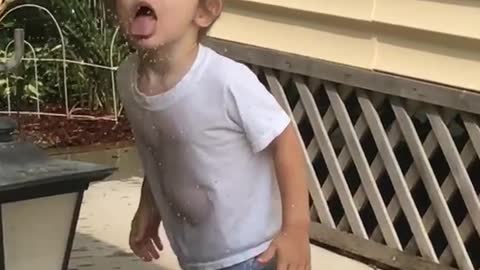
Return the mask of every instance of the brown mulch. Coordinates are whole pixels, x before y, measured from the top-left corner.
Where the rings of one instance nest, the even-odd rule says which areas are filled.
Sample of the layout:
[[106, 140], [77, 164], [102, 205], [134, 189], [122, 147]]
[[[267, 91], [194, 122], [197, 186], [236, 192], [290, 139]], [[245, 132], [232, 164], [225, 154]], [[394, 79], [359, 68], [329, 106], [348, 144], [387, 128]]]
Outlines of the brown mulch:
[[[121, 143], [133, 141], [133, 136], [128, 121], [122, 116], [116, 124], [115, 121], [98, 119], [94, 120], [76, 119], [67, 119], [66, 117], [50, 116], [41, 116], [40, 119], [35, 115], [20, 115], [19, 120], [15, 114], [11, 117], [17, 121], [19, 127], [20, 139], [27, 140], [36, 144], [43, 148], [62, 148], [77, 147], [97, 145]], [[64, 112], [60, 106], [46, 106], [46, 111], [50, 113], [62, 113]], [[90, 115], [99, 117], [103, 115], [99, 112], [77, 111], [74, 114]]]

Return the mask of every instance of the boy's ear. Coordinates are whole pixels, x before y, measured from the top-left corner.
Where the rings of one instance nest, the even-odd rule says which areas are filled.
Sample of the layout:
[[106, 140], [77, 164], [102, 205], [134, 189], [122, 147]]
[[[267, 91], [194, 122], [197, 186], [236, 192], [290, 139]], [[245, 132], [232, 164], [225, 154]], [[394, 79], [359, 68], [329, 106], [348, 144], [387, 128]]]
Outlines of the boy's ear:
[[207, 28], [211, 26], [220, 15], [223, 9], [223, 0], [205, 0], [205, 4], [200, 4], [194, 22], [201, 28]]

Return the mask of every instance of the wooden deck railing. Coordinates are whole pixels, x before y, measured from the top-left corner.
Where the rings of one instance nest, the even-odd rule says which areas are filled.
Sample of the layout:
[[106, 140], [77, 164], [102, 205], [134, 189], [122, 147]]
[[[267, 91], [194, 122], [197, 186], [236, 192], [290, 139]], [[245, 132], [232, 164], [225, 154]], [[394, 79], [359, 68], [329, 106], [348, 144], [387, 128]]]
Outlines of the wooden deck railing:
[[304, 154], [308, 158], [309, 186], [312, 202], [312, 241], [379, 266], [403, 269], [459, 269], [472, 270], [480, 268], [480, 160], [479, 94], [458, 89], [330, 63], [258, 48], [211, 39], [206, 43], [217, 51], [247, 64], [253, 69], [296, 123], [297, 133], [304, 143]]

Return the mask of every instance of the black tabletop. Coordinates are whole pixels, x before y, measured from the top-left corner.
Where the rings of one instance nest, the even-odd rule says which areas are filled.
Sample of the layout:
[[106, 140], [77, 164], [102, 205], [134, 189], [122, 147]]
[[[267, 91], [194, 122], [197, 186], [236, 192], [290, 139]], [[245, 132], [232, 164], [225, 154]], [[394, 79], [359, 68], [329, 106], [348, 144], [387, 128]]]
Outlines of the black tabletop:
[[54, 159], [41, 162], [27, 164], [29, 166], [13, 166], [0, 163], [0, 192], [43, 185], [49, 183], [49, 184], [57, 182], [60, 183], [79, 181], [86, 182], [98, 181], [110, 175], [114, 169], [109, 167], [86, 163], [73, 161], [59, 160]]
[[25, 188], [30, 188], [46, 184], [59, 183], [76, 182], [81, 181], [86, 183], [101, 180], [111, 174], [115, 168], [101, 165], [75, 161], [50, 159], [46, 153], [34, 145], [29, 143], [0, 143], [0, 193], [10, 190]]

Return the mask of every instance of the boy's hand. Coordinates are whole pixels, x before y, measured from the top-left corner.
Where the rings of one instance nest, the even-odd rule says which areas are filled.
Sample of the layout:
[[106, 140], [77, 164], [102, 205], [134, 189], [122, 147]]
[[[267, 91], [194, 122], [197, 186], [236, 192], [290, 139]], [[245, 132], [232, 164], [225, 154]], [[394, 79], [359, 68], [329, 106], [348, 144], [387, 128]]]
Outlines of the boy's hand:
[[159, 236], [159, 228], [161, 220], [160, 215], [154, 211], [150, 211], [139, 209], [136, 214], [132, 222], [130, 235], [129, 240], [130, 247], [134, 253], [136, 255], [144, 261], [149, 262], [153, 260], [159, 258], [159, 251], [163, 251], [163, 246], [161, 240]]
[[257, 260], [262, 264], [267, 264], [276, 257], [277, 270], [311, 270], [310, 251], [310, 247], [308, 230], [298, 229], [292, 229], [284, 229], [277, 237], [275, 237], [270, 246]]

